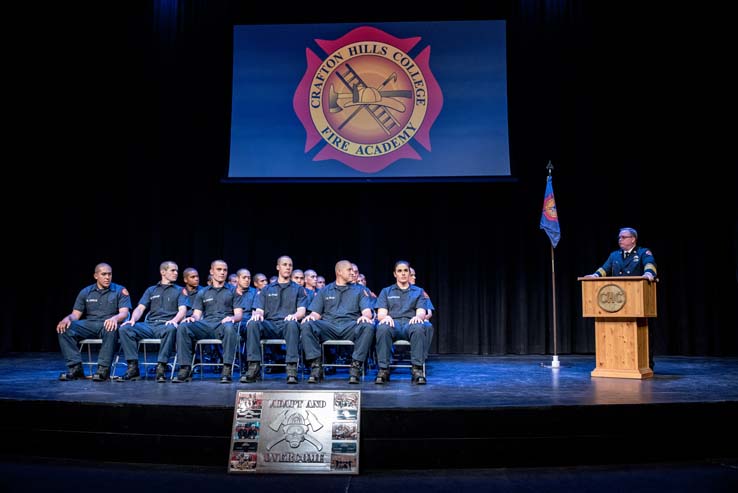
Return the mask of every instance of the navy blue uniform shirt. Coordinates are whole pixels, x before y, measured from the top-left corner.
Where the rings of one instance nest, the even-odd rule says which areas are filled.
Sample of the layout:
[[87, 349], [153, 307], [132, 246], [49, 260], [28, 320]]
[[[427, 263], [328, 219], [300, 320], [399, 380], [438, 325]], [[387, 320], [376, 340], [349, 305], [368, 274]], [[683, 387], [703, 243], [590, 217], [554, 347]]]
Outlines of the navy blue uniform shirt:
[[246, 292], [241, 295], [241, 303], [240, 307], [244, 309], [244, 314], [250, 313], [255, 307], [254, 305], [255, 301], [258, 296], [258, 291], [253, 287], [249, 287]]
[[319, 290], [309, 307], [309, 310], [320, 314], [322, 319], [327, 321], [336, 325], [341, 325], [349, 321], [355, 321], [362, 315], [361, 312], [365, 309], [371, 309], [372, 305], [368, 290], [362, 286], [357, 284], [351, 284], [344, 286], [338, 286], [334, 282], [327, 285], [323, 289]]
[[655, 278], [657, 275], [656, 264], [653, 255], [649, 249], [642, 247], [636, 247], [626, 256], [622, 250], [617, 250], [611, 253], [605, 263], [594, 273], [600, 277], [611, 276], [640, 276], [649, 271]]
[[280, 284], [275, 281], [262, 288], [254, 303], [254, 309], [259, 308], [264, 310], [264, 319], [272, 321], [282, 320], [288, 315], [295, 313], [299, 307], [307, 307], [307, 290], [291, 280], [289, 283]]
[[230, 289], [227, 285], [219, 288], [208, 286], [197, 293], [193, 306], [193, 309], [199, 310], [203, 312], [202, 320], [208, 322], [219, 322], [225, 317], [234, 315], [234, 308], [240, 308], [241, 300], [241, 296], [236, 293], [231, 285]]
[[77, 297], [73, 308], [83, 313], [86, 319], [92, 321], [103, 321], [119, 313], [119, 309], [124, 307], [131, 309], [130, 297], [127, 290], [123, 286], [113, 283], [106, 289], [99, 289], [96, 283], [81, 290]]
[[204, 288], [201, 286], [197, 286], [197, 288], [190, 292], [185, 286], [182, 290], [182, 294], [187, 297], [187, 307], [188, 307], [186, 315], [188, 317], [192, 316], [194, 302], [196, 295]]
[[378, 309], [384, 308], [388, 310], [388, 314], [393, 318], [401, 318], [412, 319], [416, 314], [416, 308], [428, 309], [423, 289], [414, 285], [410, 285], [407, 289], [401, 289], [396, 283], [383, 289], [378, 296], [376, 304]]
[[177, 314], [179, 306], [188, 306], [188, 297], [182, 293], [182, 287], [175, 284], [163, 284], [160, 282], [155, 285], [147, 288], [139, 302], [139, 305], [144, 305], [148, 312], [144, 320], [153, 322], [160, 321], [166, 321], [170, 320]]

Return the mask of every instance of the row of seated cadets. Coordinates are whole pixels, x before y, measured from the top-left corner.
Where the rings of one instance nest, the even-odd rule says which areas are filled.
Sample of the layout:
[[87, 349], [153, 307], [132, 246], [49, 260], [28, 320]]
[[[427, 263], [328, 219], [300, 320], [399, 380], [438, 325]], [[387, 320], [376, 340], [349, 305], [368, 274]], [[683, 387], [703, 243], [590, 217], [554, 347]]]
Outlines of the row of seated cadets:
[[[349, 384], [358, 384], [374, 337], [373, 304], [369, 290], [356, 282], [358, 269], [348, 261], [342, 260], [335, 265], [336, 281], [319, 290], [309, 308], [310, 314], [303, 319], [301, 335], [306, 360], [311, 372], [307, 383], [317, 383], [323, 378], [321, 344], [327, 340], [351, 340], [354, 344], [349, 373]], [[395, 269], [402, 265], [405, 273], [400, 277], [394, 272], [398, 283], [385, 289], [396, 287], [402, 291], [391, 296], [378, 296], [376, 306], [380, 313], [380, 324], [388, 327], [377, 327], [378, 334], [383, 333], [381, 344], [385, 344], [389, 337], [390, 352], [393, 340], [410, 339], [413, 358], [413, 383], [424, 384], [426, 380], [423, 368], [426, 350], [425, 326], [426, 304], [427, 298], [421, 288], [411, 287], [409, 280], [409, 262], [402, 261], [395, 264]], [[403, 322], [413, 320], [413, 334], [412, 338], [400, 325], [396, 331], [393, 316]], [[385, 383], [388, 379], [381, 372], [376, 383]], [[382, 348], [380, 359], [380, 371], [385, 352]], [[405, 316], [410, 309], [412, 316]], [[377, 337], [378, 354], [380, 341]], [[411, 297], [403, 296], [411, 292]]]
[[[172, 261], [163, 262], [160, 267], [161, 282], [148, 288], [128, 321], [121, 324], [121, 343], [128, 366], [126, 373], [116, 380], [122, 381], [139, 379], [137, 341], [146, 338], [158, 338], [162, 340], [157, 367], [156, 382], [165, 382], [166, 364], [172, 352], [176, 333], [177, 347], [181, 364], [191, 360], [193, 342], [205, 338], [216, 338], [224, 340], [224, 362], [233, 361], [235, 346], [232, 333], [234, 323], [257, 307], [256, 289], [249, 287], [250, 273], [247, 269], [240, 269], [237, 276], [240, 282], [235, 290], [224, 285], [228, 266], [223, 260], [216, 260], [210, 266], [215, 285], [199, 287], [199, 275], [195, 269], [187, 268], [184, 273], [185, 287], [175, 285], [179, 267]], [[130, 298], [126, 289], [112, 283], [112, 268], [107, 264], [99, 264], [95, 270], [96, 283], [81, 291], [72, 314], [64, 318], [56, 327], [69, 371], [60, 377], [64, 381], [84, 377], [77, 345], [79, 340], [96, 335], [102, 336], [104, 340], [95, 381], [107, 380], [115, 342], [115, 330], [122, 319], [127, 319], [130, 308]], [[284, 284], [289, 285], [292, 263], [289, 257], [283, 256], [278, 261], [277, 269]], [[190, 365], [183, 364], [173, 382], [185, 382], [191, 380]], [[232, 367], [226, 362], [220, 380], [226, 384], [231, 381]], [[297, 359], [291, 355], [288, 361], [288, 382], [294, 383], [295, 372], [290, 370]], [[90, 292], [101, 293], [115, 301], [99, 304], [97, 297], [87, 297]], [[283, 330], [268, 332], [269, 336], [285, 338]], [[110, 310], [112, 306], [119, 310], [115, 313], [102, 313], [101, 308]], [[293, 317], [296, 322], [301, 316], [296, 305]], [[143, 322], [139, 321], [147, 309], [149, 312]], [[352, 280], [356, 277], [352, 270], [347, 279]], [[205, 299], [207, 291], [214, 297]], [[308, 305], [307, 301], [300, 300], [300, 305]], [[80, 321], [85, 312], [89, 318]]]

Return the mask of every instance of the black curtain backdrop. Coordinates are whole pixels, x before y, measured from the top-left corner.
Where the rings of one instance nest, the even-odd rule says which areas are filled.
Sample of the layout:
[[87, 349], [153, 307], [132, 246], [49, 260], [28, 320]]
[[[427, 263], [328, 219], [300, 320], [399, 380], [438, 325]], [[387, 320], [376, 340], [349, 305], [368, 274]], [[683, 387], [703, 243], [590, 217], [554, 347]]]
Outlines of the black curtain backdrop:
[[[167, 258], [199, 270], [203, 284], [212, 259], [225, 258], [232, 272], [241, 267], [272, 276], [278, 255], [289, 254], [299, 269], [314, 268], [330, 282], [337, 259], [356, 261], [374, 292], [392, 283], [391, 267], [396, 259], [409, 259], [436, 306], [434, 352], [477, 354], [552, 354], [553, 347], [549, 237], [538, 228], [548, 160], [554, 163], [554, 186], [562, 233], [556, 253], [559, 353], [594, 353], [593, 321], [581, 317], [581, 289], [577, 277], [593, 272], [617, 246], [618, 228], [629, 225], [640, 231], [639, 245], [651, 248], [659, 265], [658, 319], [654, 322], [656, 355], [738, 355], [736, 308], [738, 300], [738, 230], [735, 161], [715, 158], [698, 108], [711, 89], [695, 85], [706, 62], [704, 34], [673, 21], [690, 17], [625, 2], [614, 11], [582, 1], [505, 1], [482, 7], [417, 12], [410, 4], [390, 13], [358, 3], [339, 9], [303, 8], [291, 11], [250, 2], [167, 1], [44, 6], [19, 21], [13, 54], [19, 88], [8, 95], [15, 110], [20, 178], [4, 179], [5, 241], [9, 274], [3, 295], [1, 351], [58, 351], [55, 326], [71, 309], [78, 290], [91, 283], [95, 263], [111, 263], [115, 281], [129, 288], [134, 306], [146, 287], [159, 280], [158, 264]], [[251, 23], [485, 19], [508, 18], [509, 130], [514, 181], [485, 183], [321, 184], [223, 184], [228, 162], [233, 24]]]

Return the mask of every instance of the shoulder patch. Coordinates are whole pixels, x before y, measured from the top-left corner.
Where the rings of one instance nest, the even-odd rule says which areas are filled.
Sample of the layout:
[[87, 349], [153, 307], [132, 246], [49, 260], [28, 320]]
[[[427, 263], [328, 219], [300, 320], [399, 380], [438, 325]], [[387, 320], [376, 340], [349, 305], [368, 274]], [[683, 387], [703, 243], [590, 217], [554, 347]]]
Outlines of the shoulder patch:
[[369, 297], [369, 292], [368, 294], [367, 289], [363, 289], [364, 296]]
[[652, 255], [651, 251], [647, 249], [645, 252], [645, 254], [650, 255]]
[[423, 290], [423, 297], [425, 298], [429, 298], [429, 295], [425, 292], [427, 291]]
[[127, 289], [125, 288], [122, 289], [122, 294], [126, 296], [129, 296], [129, 293]]
[[184, 288], [182, 288], [182, 294], [184, 295], [188, 295], [188, 293], [186, 287]]

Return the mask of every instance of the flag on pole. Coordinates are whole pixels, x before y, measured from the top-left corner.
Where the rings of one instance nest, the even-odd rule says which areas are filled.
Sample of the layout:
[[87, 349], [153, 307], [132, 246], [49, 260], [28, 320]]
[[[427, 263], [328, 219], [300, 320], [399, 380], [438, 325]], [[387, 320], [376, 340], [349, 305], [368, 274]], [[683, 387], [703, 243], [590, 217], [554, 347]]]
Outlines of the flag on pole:
[[552, 177], [548, 175], [540, 223], [540, 229], [543, 229], [549, 237], [552, 245], [555, 249], [559, 241], [560, 237], [560, 228], [552, 183]]

